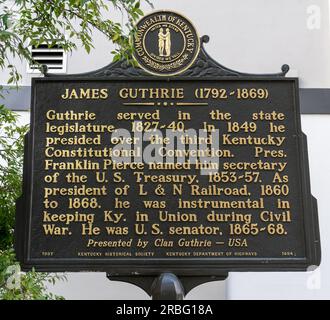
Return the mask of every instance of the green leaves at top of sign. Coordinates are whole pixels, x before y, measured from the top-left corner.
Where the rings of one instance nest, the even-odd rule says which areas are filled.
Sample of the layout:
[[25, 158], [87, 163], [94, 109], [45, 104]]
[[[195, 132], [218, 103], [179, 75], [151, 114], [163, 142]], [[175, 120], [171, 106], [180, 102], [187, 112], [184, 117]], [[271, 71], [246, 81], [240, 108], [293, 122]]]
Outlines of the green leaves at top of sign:
[[[0, 49], [0, 69], [6, 68], [11, 62], [11, 56], [17, 56], [22, 59], [26, 59], [30, 65], [33, 61], [29, 48], [33, 46], [37, 47], [41, 44], [47, 43], [50, 47], [58, 44], [62, 46], [65, 51], [71, 51], [79, 47], [84, 48], [89, 54], [94, 47], [93, 38], [94, 32], [100, 32], [111, 42], [115, 44], [114, 55], [115, 60], [124, 59], [133, 64], [132, 54], [133, 50], [130, 38], [134, 35], [135, 23], [143, 14], [141, 7], [141, 1], [151, 4], [148, 0], [113, 0], [109, 1], [101, 0], [51, 0], [47, 1], [41, 0], [13, 0], [13, 6], [7, 7], [4, 0], [0, 0]], [[14, 66], [11, 70], [10, 83], [16, 83], [20, 78]], [[115, 10], [119, 10], [122, 14], [117, 22], [111, 13]]]

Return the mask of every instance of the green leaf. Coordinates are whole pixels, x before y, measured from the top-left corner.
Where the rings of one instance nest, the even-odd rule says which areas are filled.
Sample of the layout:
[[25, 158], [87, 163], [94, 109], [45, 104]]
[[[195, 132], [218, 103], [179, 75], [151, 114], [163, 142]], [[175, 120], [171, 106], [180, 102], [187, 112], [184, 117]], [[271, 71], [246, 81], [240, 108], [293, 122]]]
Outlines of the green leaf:
[[137, 13], [141, 16], [145, 15], [144, 14], [142, 10], [140, 9], [136, 9], [136, 13]]
[[113, 59], [113, 63], [114, 62], [121, 60], [122, 56], [121, 58], [121, 54], [116, 53], [118, 54], [114, 55]]
[[112, 41], [114, 41], [114, 42], [118, 40], [120, 36], [121, 35], [117, 33], [113, 35], [115, 36], [112, 37]]
[[7, 28], [8, 30], [8, 26], [9, 14], [7, 13], [3, 15], [2, 18], [2, 22], [6, 30]]

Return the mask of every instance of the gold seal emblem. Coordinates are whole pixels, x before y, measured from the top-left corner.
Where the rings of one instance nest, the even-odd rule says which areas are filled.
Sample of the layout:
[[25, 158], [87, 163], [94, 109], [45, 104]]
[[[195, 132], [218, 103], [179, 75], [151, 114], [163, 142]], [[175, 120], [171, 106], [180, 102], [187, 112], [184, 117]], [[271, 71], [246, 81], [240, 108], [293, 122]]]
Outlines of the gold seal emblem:
[[135, 47], [134, 57], [141, 68], [150, 73], [155, 75], [168, 76], [175, 75], [181, 73], [190, 67], [198, 56], [200, 45], [200, 40], [195, 28], [189, 20], [181, 15], [170, 11], [156, 11], [142, 18], [137, 24], [137, 29], [134, 41], [134, 49]]

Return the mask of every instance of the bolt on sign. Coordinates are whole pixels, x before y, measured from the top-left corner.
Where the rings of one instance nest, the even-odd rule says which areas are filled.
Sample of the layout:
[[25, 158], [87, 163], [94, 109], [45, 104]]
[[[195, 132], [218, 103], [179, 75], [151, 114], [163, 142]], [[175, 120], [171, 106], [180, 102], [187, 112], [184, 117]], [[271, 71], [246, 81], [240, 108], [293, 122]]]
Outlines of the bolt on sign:
[[166, 271], [179, 276], [220, 276], [232, 271], [302, 271], [321, 262], [316, 199], [311, 196], [306, 139], [301, 130], [299, 106], [298, 79], [285, 77], [289, 68], [285, 64], [279, 73], [263, 75], [244, 74], [224, 67], [209, 56], [203, 47], [209, 40], [207, 36], [199, 37], [192, 23], [180, 14], [168, 11], [158, 11], [145, 16], [137, 25], [134, 56], [139, 66], [135, 67], [121, 60], [91, 73], [61, 76], [45, 73], [45, 77], [32, 79], [31, 130], [26, 137], [23, 192], [17, 203], [16, 254], [24, 270], [34, 268], [38, 271], [105, 271], [115, 276], [156, 276]]

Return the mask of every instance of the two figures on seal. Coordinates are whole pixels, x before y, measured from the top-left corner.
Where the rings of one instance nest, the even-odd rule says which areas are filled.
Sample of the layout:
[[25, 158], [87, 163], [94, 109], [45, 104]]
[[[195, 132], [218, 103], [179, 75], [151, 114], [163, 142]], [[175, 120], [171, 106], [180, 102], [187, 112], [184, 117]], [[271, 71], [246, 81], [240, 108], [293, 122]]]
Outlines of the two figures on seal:
[[169, 28], [166, 28], [165, 33], [163, 28], [160, 28], [158, 35], [159, 57], [160, 56], [162, 56], [167, 57], [171, 55], [171, 34]]

